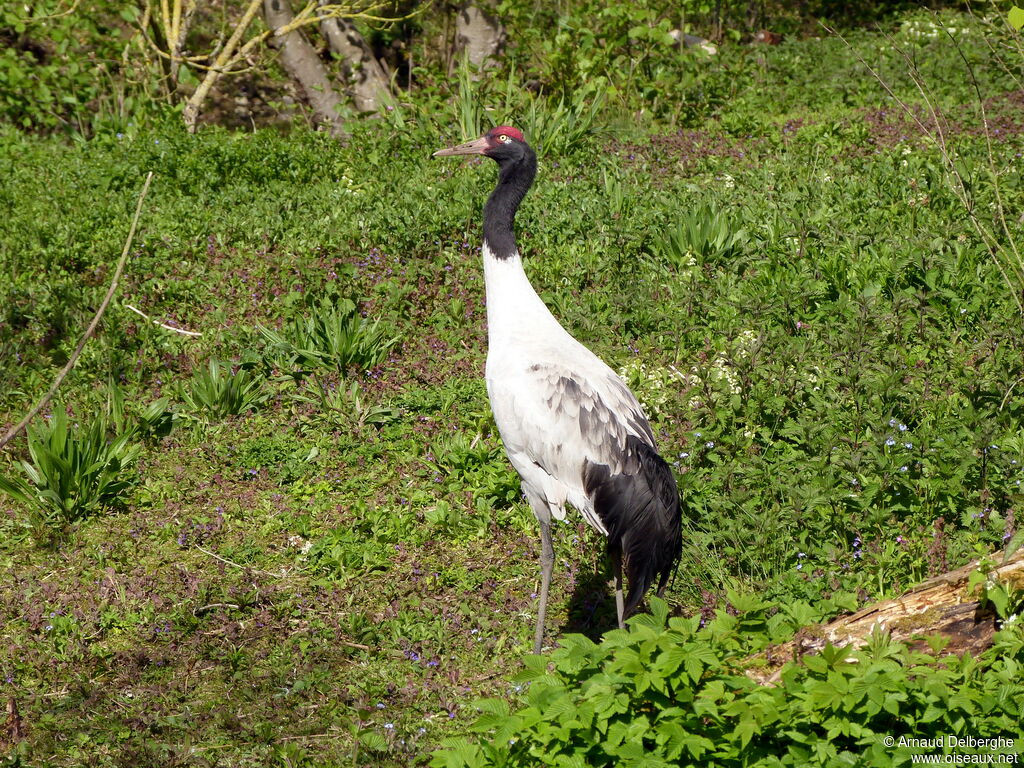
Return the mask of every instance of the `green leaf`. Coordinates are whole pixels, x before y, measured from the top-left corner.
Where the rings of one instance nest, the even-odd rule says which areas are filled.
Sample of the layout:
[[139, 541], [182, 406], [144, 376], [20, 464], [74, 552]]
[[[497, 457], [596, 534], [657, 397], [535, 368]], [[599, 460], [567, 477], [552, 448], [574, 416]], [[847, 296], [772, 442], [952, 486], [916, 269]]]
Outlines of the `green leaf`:
[[509, 702], [503, 699], [491, 698], [485, 698], [475, 702], [475, 707], [485, 713], [491, 714], [503, 717], [508, 717], [510, 713], [510, 709]]
[[745, 749], [750, 742], [752, 738], [758, 731], [758, 726], [756, 720], [752, 717], [744, 717], [736, 727], [733, 733], [734, 736], [739, 736], [741, 746]]
[[1010, 597], [1005, 586], [1001, 583], [996, 583], [986, 589], [985, 596], [990, 603], [996, 608], [997, 615], [1004, 618], [1007, 614], [1007, 606], [1009, 605]]
[[1012, 555], [1016, 553], [1024, 544], [1024, 528], [1015, 533], [1006, 546], [1004, 550], [1003, 564], [1007, 563]]
[[7, 478], [6, 476], [0, 474], [0, 491], [9, 495], [13, 498], [24, 503], [31, 503], [31, 498], [28, 487], [21, 480]]
[[1015, 5], [1011, 7], [1011, 8], [1008, 14], [1008, 21], [1013, 28], [1019, 31], [1024, 27], [1024, 9]]
[[813, 672], [824, 674], [828, 671], [828, 664], [822, 657], [815, 655], [805, 655], [802, 660], [804, 665]]
[[690, 649], [682, 645], [672, 645], [660, 654], [657, 659], [655, 670], [658, 674], [665, 677], [669, 677], [673, 675], [681, 664], [683, 664], [688, 658]]
[[363, 746], [372, 751], [379, 752], [383, 752], [387, 750], [387, 743], [383, 736], [375, 731], [365, 730], [359, 734], [359, 741]]
[[659, 627], [663, 627], [666, 625], [669, 609], [668, 604], [663, 600], [653, 595], [649, 600], [650, 612]]

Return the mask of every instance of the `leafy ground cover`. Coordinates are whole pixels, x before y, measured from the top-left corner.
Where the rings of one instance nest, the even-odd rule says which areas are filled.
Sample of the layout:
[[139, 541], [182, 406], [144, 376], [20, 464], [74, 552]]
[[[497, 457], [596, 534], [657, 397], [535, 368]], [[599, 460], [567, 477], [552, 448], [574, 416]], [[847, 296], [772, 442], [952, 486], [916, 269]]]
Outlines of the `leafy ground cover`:
[[[779, 691], [758, 693], [739, 684], [734, 664], [794, 629], [996, 551], [1015, 538], [1024, 458], [1018, 395], [1024, 355], [1016, 298], [954, 192], [933, 135], [898, 110], [856, 59], [868, 61], [912, 99], [905, 62], [893, 45], [911, 46], [962, 169], [967, 169], [973, 210], [997, 224], [998, 204], [1015, 217], [1024, 206], [1019, 81], [987, 59], [990, 50], [967, 19], [956, 21], [992, 120], [986, 134], [972, 84], [949, 41], [900, 26], [893, 37], [793, 41], [753, 55], [724, 52], [716, 84], [731, 83], [710, 117], [687, 126], [638, 122], [609, 111], [590, 125], [562, 103], [534, 104], [535, 142], [548, 140], [540, 175], [518, 218], [530, 278], [578, 338], [619, 369], [647, 408], [664, 454], [674, 464], [687, 507], [685, 558], [656, 618], [601, 644], [569, 637], [546, 681], [532, 660], [523, 674], [537, 583], [537, 535], [515, 476], [506, 464], [482, 387], [485, 321], [478, 213], [494, 177], [487, 162], [453, 169], [429, 154], [455, 138], [470, 106], [478, 119], [517, 122], [497, 87], [467, 83], [451, 105], [400, 106], [387, 120], [366, 121], [345, 147], [307, 132], [247, 134], [209, 129], [194, 137], [170, 122], [122, 126], [78, 143], [31, 137], [0, 127], [0, 414], [12, 424], [63, 365], [102, 295], [130, 223], [135, 194], [148, 170], [157, 174], [117, 302], [30, 441], [16, 442], [1, 469], [21, 497], [0, 496], [0, 697], [17, 702], [27, 736], [8, 755], [10, 765], [412, 765], [478, 720], [476, 697], [487, 697], [483, 746], [457, 746], [440, 763], [537, 759], [552, 731], [543, 731], [528, 708], [594, 695], [595, 671], [609, 676], [636, 708], [598, 713], [608, 721], [663, 706], [667, 686], [703, 701], [706, 718], [741, 698], [712, 747], [666, 726], [654, 737], [668, 761], [767, 760], [789, 746], [769, 734], [792, 724], [792, 764], [876, 764], [882, 754], [868, 743], [892, 724], [874, 716], [902, 718], [907, 727], [1006, 730], [1021, 699], [1019, 624], [1008, 621], [995, 650], [973, 663], [937, 659], [938, 649], [894, 649], [878, 641], [862, 658], [884, 694], [831, 701], [817, 721], [821, 679], [857, 678], [845, 656], [794, 667]], [[559, 528], [551, 626], [596, 640], [614, 623], [599, 539], [575, 522]], [[74, 507], [58, 505], [42, 488], [62, 488], [61, 450], [86, 450], [121, 482]], [[585, 725], [550, 718], [565, 729], [547, 754], [604, 765], [643, 757], [614, 751], [645, 735], [617, 722], [616, 739], [592, 745]], [[635, 679], [631, 652], [663, 668], [662, 683]], [[815, 750], [836, 724], [854, 722], [835, 752]], [[917, 683], [921, 670], [944, 670], [937, 689]], [[682, 642], [704, 666], [697, 670], [671, 648]], [[971, 683], [968, 702], [949, 701], [951, 689]], [[138, 316], [203, 335], [185, 337]], [[1016, 610], [1011, 598], [1001, 604], [1004, 619]]]

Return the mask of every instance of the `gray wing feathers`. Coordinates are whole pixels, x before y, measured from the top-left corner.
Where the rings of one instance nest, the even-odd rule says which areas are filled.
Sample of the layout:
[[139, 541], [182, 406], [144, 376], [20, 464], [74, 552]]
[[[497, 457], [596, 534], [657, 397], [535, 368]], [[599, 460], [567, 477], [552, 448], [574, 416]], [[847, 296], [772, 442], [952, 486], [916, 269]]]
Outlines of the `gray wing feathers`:
[[631, 435], [654, 447], [653, 434], [638, 402], [622, 381], [605, 367], [597, 376], [586, 377], [558, 363], [532, 364], [520, 375], [493, 382], [492, 402], [500, 431], [510, 453], [520, 453], [554, 477], [566, 483], [581, 483], [581, 478], [566, 476], [571, 472], [577, 475], [586, 462], [606, 465], [614, 472], [630, 471], [631, 455], [627, 448], [627, 437]]

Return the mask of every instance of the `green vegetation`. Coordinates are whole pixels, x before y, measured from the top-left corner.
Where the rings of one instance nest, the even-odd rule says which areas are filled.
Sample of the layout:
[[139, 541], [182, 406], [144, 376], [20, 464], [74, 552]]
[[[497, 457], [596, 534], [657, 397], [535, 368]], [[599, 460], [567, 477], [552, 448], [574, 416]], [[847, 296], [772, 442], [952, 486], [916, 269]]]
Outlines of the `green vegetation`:
[[[884, 19], [883, 31], [800, 38], [803, 20], [780, 16], [783, 44], [754, 47], [727, 32], [738, 5], [728, 2], [717, 56], [669, 46], [667, 15], [629, 5], [569, 3], [562, 18], [531, 18], [532, 3], [501, 4], [517, 42], [499, 76], [447, 75], [442, 63], [425, 55], [410, 89], [378, 120], [352, 120], [346, 145], [300, 127], [235, 132], [212, 124], [189, 136], [176, 113], [118, 70], [90, 96], [91, 66], [120, 57], [97, 43], [93, 59], [35, 59], [24, 45], [0, 49], [0, 423], [16, 423], [67, 361], [105, 292], [147, 171], [156, 173], [117, 297], [51, 406], [0, 458], [0, 702], [16, 701], [24, 737], [0, 729], [0, 764], [32, 766], [621, 765], [908, 765], [910, 752], [884, 748], [884, 736], [1011, 735], [1024, 702], [1020, 585], [976, 584], [1001, 621], [994, 646], [977, 657], [946, 656], [935, 640], [906, 647], [879, 635], [862, 651], [832, 650], [785, 665], [778, 686], [757, 686], [743, 672], [755, 656], [798, 630], [1019, 543], [1024, 454], [1018, 217], [1024, 208], [1019, 40], [1007, 26], [966, 15], [920, 13]], [[559, 648], [531, 658], [539, 537], [492, 422], [482, 378], [486, 320], [479, 252], [481, 206], [495, 178], [492, 164], [439, 165], [430, 152], [498, 122], [521, 125], [542, 152], [540, 175], [518, 218], [530, 278], [564, 325], [621, 373], [645, 405], [664, 455], [676, 469], [686, 508], [684, 560], [665, 600], [617, 631], [602, 540], [576, 519], [558, 528], [550, 616]], [[37, 27], [71, 49], [110, 22], [96, 5]], [[380, 35], [427, 34], [438, 21], [427, 14]], [[904, 113], [866, 69], [867, 64], [911, 107]], [[0, 32], [18, 25], [0, 9]]]
[[266, 398], [261, 392], [263, 380], [253, 377], [244, 369], [233, 373], [229, 368], [223, 368], [217, 360], [211, 359], [207, 367], [202, 369], [194, 376], [187, 389], [183, 387], [180, 400], [193, 412], [207, 411], [213, 418], [220, 418], [247, 413], [260, 405]]
[[[550, 658], [531, 656], [516, 680], [529, 688], [524, 706], [513, 714], [506, 699], [481, 699], [475, 729], [491, 735], [482, 746], [459, 745], [432, 761], [437, 767], [562, 765], [597, 766], [629, 765], [802, 766], [859, 765], [886, 766], [908, 764], [913, 754], [964, 755], [955, 743], [983, 739], [995, 743], [972, 752], [980, 756], [1020, 754], [1009, 737], [1019, 733], [1024, 687], [1018, 677], [1024, 649], [1019, 630], [999, 632], [992, 650], [979, 659], [942, 654], [942, 641], [933, 641], [930, 648], [912, 649], [876, 634], [864, 649], [853, 651], [831, 646], [797, 664], [787, 664], [777, 685], [766, 687], [753, 682], [741, 670], [752, 645], [787, 638], [815, 612], [802, 600], [789, 605], [786, 611], [769, 615], [771, 604], [730, 595], [738, 616], [721, 612], [707, 624], [698, 617], [666, 619], [667, 605], [653, 598], [652, 614], [632, 621], [631, 631], [613, 630], [599, 646], [580, 634], [567, 636]], [[919, 740], [950, 747], [895, 748], [884, 739]]]
[[385, 330], [379, 326], [379, 320], [371, 323], [359, 315], [354, 301], [346, 300], [341, 308], [328, 303], [307, 307], [305, 316], [294, 319], [284, 334], [264, 328], [259, 329], [274, 351], [285, 358], [284, 364], [301, 372], [326, 367], [343, 372], [353, 368], [359, 371], [365, 371], [382, 363], [386, 358], [389, 350], [399, 339], [385, 337]]
[[28, 480], [0, 478], [0, 490], [33, 508], [28, 521], [33, 528], [44, 533], [49, 529], [59, 532], [67, 525], [103, 508], [116, 504], [135, 481], [131, 468], [140, 454], [140, 446], [132, 444], [132, 432], [124, 432], [109, 441], [107, 420], [102, 417], [95, 418], [89, 427], [70, 428], [65, 413], [56, 410], [49, 422], [29, 427], [27, 441], [30, 461], [22, 461], [21, 465]]

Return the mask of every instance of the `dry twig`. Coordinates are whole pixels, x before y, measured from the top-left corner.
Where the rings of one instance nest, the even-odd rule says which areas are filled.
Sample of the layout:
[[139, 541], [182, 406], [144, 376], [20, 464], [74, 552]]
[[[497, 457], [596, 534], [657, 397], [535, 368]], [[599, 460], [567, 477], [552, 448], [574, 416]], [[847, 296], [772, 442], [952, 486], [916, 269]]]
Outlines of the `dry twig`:
[[195, 337], [201, 337], [203, 333], [190, 331], [172, 326], [153, 319], [135, 307], [129, 304], [122, 305], [149, 321], [158, 326], [177, 333]]

